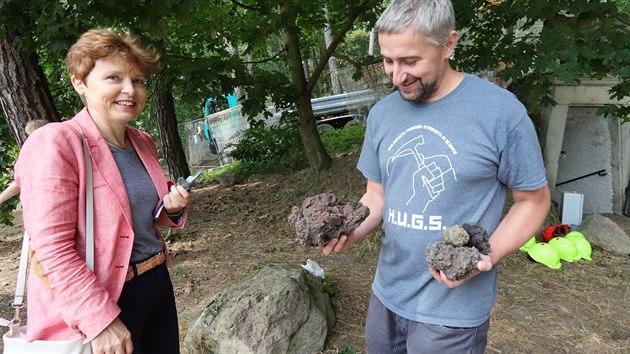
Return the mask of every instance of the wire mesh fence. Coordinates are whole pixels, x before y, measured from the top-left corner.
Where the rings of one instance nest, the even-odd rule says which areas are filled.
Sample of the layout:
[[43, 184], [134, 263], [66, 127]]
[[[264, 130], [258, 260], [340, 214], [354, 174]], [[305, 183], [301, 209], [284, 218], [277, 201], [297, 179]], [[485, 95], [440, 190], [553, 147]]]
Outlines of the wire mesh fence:
[[201, 119], [184, 123], [179, 125], [179, 130], [189, 166], [192, 168], [209, 168], [218, 167], [232, 162], [233, 160], [228, 153], [230, 143], [236, 143], [239, 137], [239, 133], [250, 127], [247, 118], [243, 115], [241, 110], [242, 106], [238, 105], [229, 109], [209, 115]]
[[[215, 168], [233, 162], [228, 150], [230, 145], [238, 142], [241, 132], [250, 127], [248, 117], [242, 114], [242, 105], [238, 106], [212, 114], [207, 115], [203, 118], [179, 124], [180, 135], [189, 166], [194, 169], [201, 168]], [[344, 91], [338, 98], [343, 98], [344, 102], [343, 110], [353, 118], [352, 123], [363, 124], [370, 108], [382, 97], [391, 91], [391, 84], [384, 71], [381, 63], [363, 67], [361, 80], [353, 79], [355, 68], [345, 68], [340, 70], [338, 74], [339, 80]], [[323, 121], [336, 118], [333, 113], [327, 111], [327, 115], [319, 117]], [[268, 125], [276, 123], [280, 115], [276, 113], [267, 121]], [[275, 107], [267, 107], [270, 112], [275, 113]], [[335, 101], [331, 96], [331, 101]]]

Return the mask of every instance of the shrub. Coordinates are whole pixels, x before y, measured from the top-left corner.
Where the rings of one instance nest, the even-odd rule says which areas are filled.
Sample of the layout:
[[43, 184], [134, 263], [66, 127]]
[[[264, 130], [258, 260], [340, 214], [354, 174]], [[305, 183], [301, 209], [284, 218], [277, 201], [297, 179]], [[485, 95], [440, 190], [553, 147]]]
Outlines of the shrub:
[[[251, 127], [243, 132], [238, 142], [229, 145], [226, 150], [230, 150], [229, 155], [237, 161], [237, 163], [227, 166], [209, 176], [205, 176], [208, 180], [216, 179], [221, 172], [232, 171], [245, 177], [261, 173], [282, 172], [289, 172], [298, 170], [307, 166], [307, 161], [303, 144], [296, 125], [283, 124], [271, 127], [261, 126]], [[351, 125], [341, 129], [321, 132], [321, 139], [327, 152], [333, 154], [340, 153], [361, 145], [365, 134], [365, 126]]]
[[[0, 139], [0, 190], [5, 190], [13, 180], [12, 172], [14, 163], [18, 153], [17, 145], [12, 141], [8, 141], [8, 139]], [[16, 207], [19, 200], [16, 196], [0, 205], [0, 224], [12, 225], [12, 221], [14, 220], [13, 211]]]
[[344, 152], [362, 144], [365, 134], [365, 127], [358, 125], [348, 125], [342, 129], [328, 130], [321, 132], [322, 141], [327, 152], [334, 154]]
[[234, 170], [244, 176], [260, 173], [291, 171], [297, 170], [305, 167], [307, 163], [304, 148], [296, 126], [284, 125], [268, 127], [262, 126], [251, 127], [243, 132], [238, 142], [229, 145], [230, 155], [241, 163]]

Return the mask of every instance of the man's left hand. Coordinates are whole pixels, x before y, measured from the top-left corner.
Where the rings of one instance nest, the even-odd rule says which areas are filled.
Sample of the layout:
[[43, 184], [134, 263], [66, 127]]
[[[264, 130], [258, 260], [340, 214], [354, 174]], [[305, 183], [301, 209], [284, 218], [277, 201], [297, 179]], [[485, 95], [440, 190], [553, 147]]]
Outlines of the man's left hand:
[[488, 255], [480, 254], [480, 259], [477, 265], [477, 270], [474, 271], [466, 277], [458, 280], [451, 280], [446, 277], [444, 271], [439, 271], [433, 268], [429, 268], [434, 279], [450, 288], [455, 288], [460, 286], [470, 279], [482, 272], [486, 272], [491, 270], [492, 266], [491, 257]]

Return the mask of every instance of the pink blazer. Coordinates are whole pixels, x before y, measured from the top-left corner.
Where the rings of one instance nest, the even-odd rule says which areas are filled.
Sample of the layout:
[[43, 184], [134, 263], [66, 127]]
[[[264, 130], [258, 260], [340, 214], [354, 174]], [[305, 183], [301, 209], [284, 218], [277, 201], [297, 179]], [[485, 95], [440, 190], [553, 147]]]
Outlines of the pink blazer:
[[[30, 245], [48, 278], [50, 289], [42, 285], [40, 279], [31, 272], [28, 282], [27, 309], [28, 328], [27, 339], [72, 339], [82, 335], [86, 341], [94, 338], [117, 317], [120, 311], [117, 302], [124, 284], [134, 239], [130, 204], [120, 172], [106, 142], [97, 128], [87, 110], [83, 109], [71, 121], [49, 124], [35, 131], [22, 147], [15, 169], [15, 179], [20, 187], [25, 229], [31, 238]], [[87, 268], [85, 262], [85, 166], [82, 140], [71, 124], [81, 129], [88, 143], [93, 167], [95, 266], [94, 274]], [[167, 182], [158, 160], [155, 146], [148, 134], [128, 126], [127, 134], [150, 176], [161, 200], [168, 192]], [[188, 215], [176, 225], [162, 212], [155, 225], [182, 228]]]

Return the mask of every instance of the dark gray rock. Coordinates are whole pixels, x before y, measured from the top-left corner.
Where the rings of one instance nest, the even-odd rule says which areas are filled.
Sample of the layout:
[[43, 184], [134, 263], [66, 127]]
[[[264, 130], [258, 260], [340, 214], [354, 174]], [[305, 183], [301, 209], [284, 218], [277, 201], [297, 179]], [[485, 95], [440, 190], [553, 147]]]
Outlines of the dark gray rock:
[[226, 187], [231, 187], [242, 182], [243, 179], [242, 176], [236, 173], [229, 171], [225, 172], [219, 176], [219, 182], [221, 186]]
[[464, 278], [475, 270], [480, 259], [480, 254], [478, 249], [473, 247], [455, 247], [442, 241], [437, 241], [429, 246], [425, 252], [426, 260], [430, 267], [444, 272], [446, 277], [451, 280], [458, 280]]
[[462, 226], [470, 236], [470, 239], [466, 245], [468, 247], [474, 247], [478, 249], [482, 253], [486, 255], [490, 254], [491, 248], [489, 241], [489, 237], [487, 232], [481, 225], [474, 223], [463, 223]]
[[321, 279], [312, 275], [299, 265], [289, 264], [270, 264], [238, 283], [226, 288], [212, 298], [201, 315], [190, 328], [184, 340], [184, 349], [186, 353], [269, 353], [286, 354], [316, 353], [323, 350], [326, 337], [331, 333], [335, 318], [328, 295], [324, 293]]
[[331, 239], [336, 238], [347, 234], [358, 227], [365, 219], [369, 214], [369, 208], [358, 202], [354, 202], [342, 203], [335, 195], [328, 193], [322, 193], [305, 199], [301, 207], [293, 207], [288, 219], [289, 224], [295, 229], [298, 242], [305, 246], [316, 246], [323, 245]]

